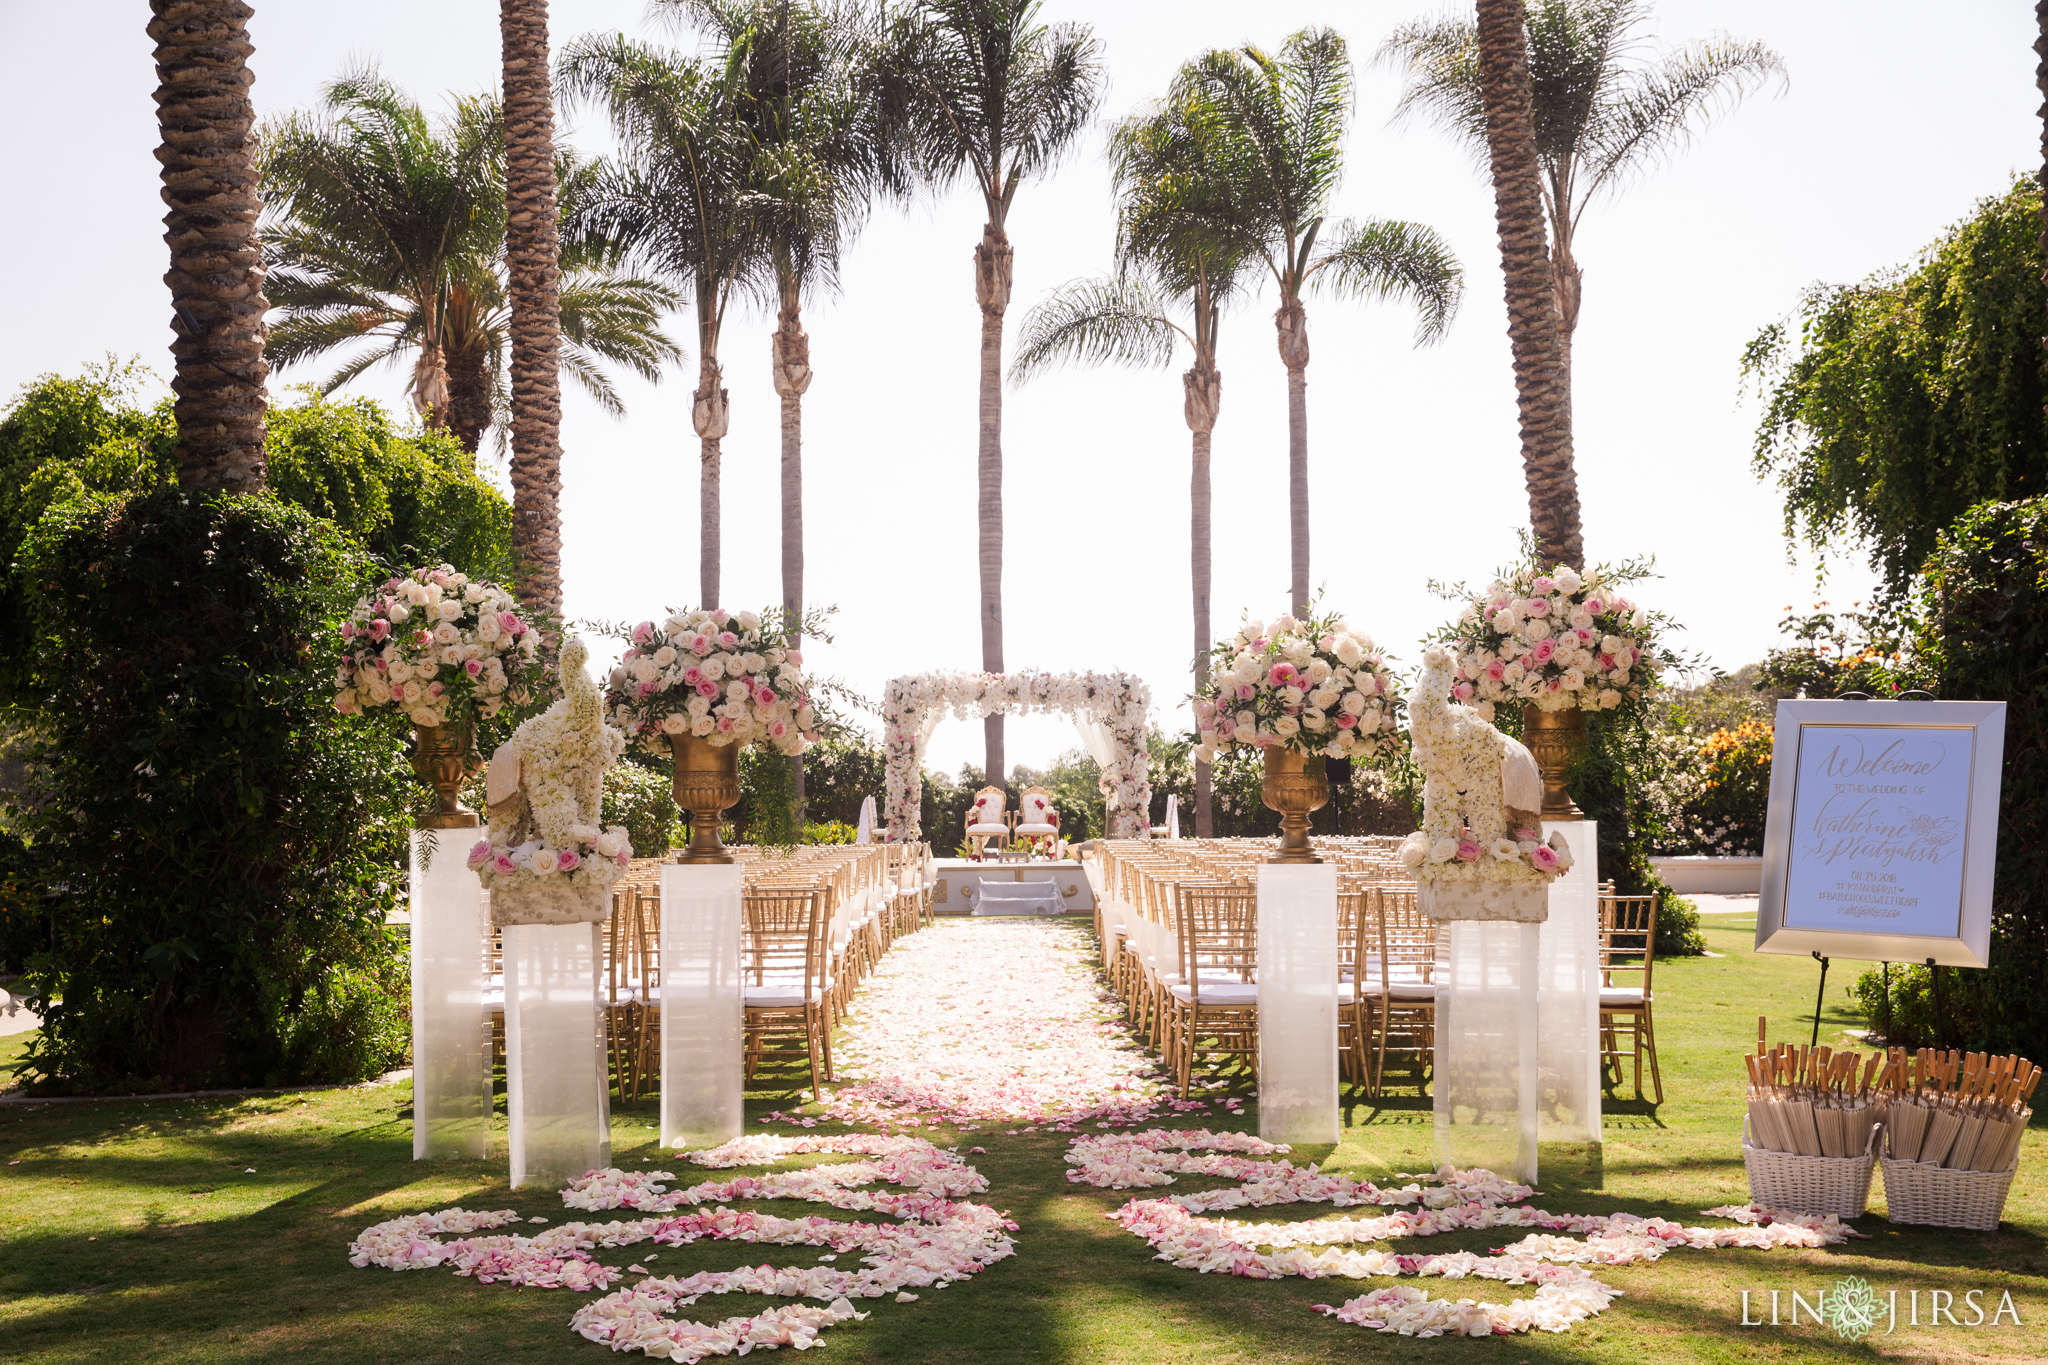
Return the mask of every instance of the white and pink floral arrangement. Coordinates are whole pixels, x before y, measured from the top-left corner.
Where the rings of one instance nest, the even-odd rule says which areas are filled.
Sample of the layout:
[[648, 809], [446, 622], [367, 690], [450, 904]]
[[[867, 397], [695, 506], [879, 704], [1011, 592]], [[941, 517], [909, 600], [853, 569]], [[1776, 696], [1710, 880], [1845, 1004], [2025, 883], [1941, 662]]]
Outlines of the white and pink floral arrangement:
[[1582, 574], [1564, 564], [1545, 569], [1532, 562], [1496, 578], [1483, 593], [1468, 596], [1461, 588], [1447, 591], [1467, 599], [1459, 620], [1436, 638], [1456, 653], [1459, 669], [1452, 694], [1491, 720], [1495, 705], [1531, 704], [1542, 710], [1610, 711], [1642, 699], [1664, 662], [1654, 642], [1661, 620], [1628, 598], [1621, 588], [1648, 573], [1644, 566], [1597, 567]]
[[672, 613], [664, 622], [644, 621], [632, 627], [621, 663], [612, 670], [606, 698], [607, 716], [634, 741], [655, 752], [666, 752], [671, 736], [688, 734], [707, 739], [713, 746], [759, 743], [794, 757], [819, 739], [818, 721], [799, 650], [788, 648], [780, 611], [730, 613], [716, 608]]
[[603, 723], [600, 693], [583, 668], [588, 654], [581, 640], [572, 638], [562, 651], [560, 672], [565, 693], [547, 711], [522, 723], [492, 757], [487, 780], [489, 827], [468, 854], [468, 865], [492, 896], [492, 918], [498, 924], [596, 921], [609, 910], [608, 888], [624, 874], [633, 854], [624, 826], [600, 827], [603, 776], [624, 751], [626, 740], [621, 731]]
[[1270, 621], [1247, 619], [1234, 638], [1214, 647], [1208, 682], [1193, 704], [1200, 742], [1193, 754], [1198, 761], [1213, 762], [1218, 751], [1235, 747], [1280, 748], [1312, 756], [1366, 760], [1392, 751], [1398, 745], [1403, 699], [1384, 655], [1370, 637], [1356, 632], [1335, 613], [1301, 618], [1286, 613]]
[[492, 718], [509, 705], [517, 708], [540, 694], [547, 663], [541, 647], [542, 632], [507, 591], [489, 581], [473, 579], [445, 564], [390, 579], [358, 603], [340, 629], [343, 653], [336, 675], [335, 710], [344, 714], [401, 715], [412, 724], [429, 727]]
[[1101, 766], [1100, 789], [1105, 797], [1109, 837], [1139, 837], [1150, 828], [1149, 753], [1146, 740], [1151, 700], [1149, 688], [1141, 679], [1125, 673], [1052, 673], [1026, 671], [1012, 674], [944, 672], [893, 678], [884, 691], [882, 724], [886, 766], [885, 820], [891, 841], [913, 842], [921, 837], [922, 758], [933, 727], [946, 715], [969, 721], [1003, 713], [1056, 713], [1070, 715], [1091, 739], [1088, 748]]

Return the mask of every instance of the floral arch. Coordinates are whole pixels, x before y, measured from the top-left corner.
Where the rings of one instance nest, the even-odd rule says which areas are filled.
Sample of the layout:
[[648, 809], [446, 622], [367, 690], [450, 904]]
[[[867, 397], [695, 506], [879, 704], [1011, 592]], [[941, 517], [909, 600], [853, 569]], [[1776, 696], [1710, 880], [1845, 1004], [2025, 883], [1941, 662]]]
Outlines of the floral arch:
[[1122, 673], [935, 673], [898, 677], [888, 682], [883, 698], [883, 731], [887, 767], [885, 817], [891, 841], [909, 842], [921, 838], [922, 760], [929, 738], [941, 718], [973, 720], [1001, 713], [1065, 713], [1074, 720], [1086, 747], [1102, 768], [1109, 834], [1113, 837], [1142, 837], [1150, 828], [1149, 756], [1146, 741], [1150, 702], [1149, 688], [1141, 679]]

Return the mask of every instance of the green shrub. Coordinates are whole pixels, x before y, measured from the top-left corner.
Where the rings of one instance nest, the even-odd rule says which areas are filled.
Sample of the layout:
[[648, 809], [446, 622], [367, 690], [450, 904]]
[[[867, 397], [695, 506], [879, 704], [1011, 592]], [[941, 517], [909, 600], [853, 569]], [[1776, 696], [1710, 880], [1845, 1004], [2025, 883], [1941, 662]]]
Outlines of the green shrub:
[[858, 836], [857, 826], [838, 821], [829, 821], [822, 823], [806, 822], [803, 829], [803, 842], [807, 844], [824, 845], [852, 845]]
[[[282, 1083], [309, 1078], [302, 1068], [370, 1074], [398, 1050], [388, 1030], [335, 973], [399, 971], [401, 950], [385, 927], [405, 842], [406, 768], [389, 737], [340, 722], [330, 706], [332, 660], [320, 652], [370, 571], [359, 550], [329, 524], [268, 497], [199, 497], [174, 488], [133, 498], [86, 496], [52, 507], [36, 525], [23, 552], [47, 745], [38, 803], [21, 821], [61, 898], [53, 914], [53, 952], [31, 963], [26, 984], [47, 1004], [43, 1031], [24, 1061], [31, 1084], [42, 1092]], [[336, 1041], [337, 1019], [362, 1022], [371, 1032], [348, 1047]]]
[[602, 824], [626, 826], [635, 857], [662, 857], [682, 841], [682, 825], [679, 810], [673, 799], [671, 774], [648, 763], [637, 762], [631, 755], [606, 772], [602, 794]]
[[51, 945], [52, 922], [43, 880], [33, 861], [32, 852], [18, 834], [9, 830], [0, 830], [0, 971], [19, 973], [26, 970], [32, 959], [49, 952]]

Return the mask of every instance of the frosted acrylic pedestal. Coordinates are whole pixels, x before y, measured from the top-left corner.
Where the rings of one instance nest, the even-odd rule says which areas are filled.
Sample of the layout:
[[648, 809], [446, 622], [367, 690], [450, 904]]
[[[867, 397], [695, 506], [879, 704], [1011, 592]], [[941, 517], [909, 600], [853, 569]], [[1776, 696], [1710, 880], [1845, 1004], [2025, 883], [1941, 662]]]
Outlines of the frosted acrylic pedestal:
[[413, 1064], [413, 1158], [485, 1155], [491, 1109], [487, 1064], [489, 1025], [484, 1009], [484, 962], [488, 915], [486, 899], [475, 874], [466, 865], [467, 844], [475, 830], [413, 830], [409, 884], [411, 1001]]
[[1435, 1135], [1439, 1162], [1469, 1169], [1479, 1166], [1532, 1185], [1535, 1179], [1538, 1135], [1537, 1084], [1539, 1014], [1537, 986], [1541, 925], [1524, 921], [1449, 921], [1440, 926], [1436, 969], [1435, 1062], [1432, 1079]]
[[738, 865], [667, 865], [661, 873], [661, 1073], [660, 1144], [665, 1147], [695, 1148], [718, 1145], [739, 1137], [743, 1128], [743, 1006], [740, 961], [743, 877]]
[[511, 1185], [516, 1188], [532, 1183], [560, 1183], [610, 1164], [609, 1119], [609, 1080], [605, 1063], [605, 1012], [599, 987], [603, 928], [602, 924], [508, 924], [503, 931], [506, 996], [506, 1057]]
[[1549, 918], [1541, 925], [1538, 1071], [1540, 1138], [1542, 1142], [1599, 1144], [1602, 1140], [1599, 1017], [1600, 988], [1597, 823], [1592, 821], [1543, 822], [1543, 834], [1562, 833], [1573, 855], [1573, 867], [1549, 887]]
[[1336, 1143], [1339, 1137], [1337, 1022], [1338, 1008], [1337, 870], [1334, 865], [1265, 864], [1258, 871], [1257, 931], [1259, 1136], [1268, 1141], [1292, 1144]]

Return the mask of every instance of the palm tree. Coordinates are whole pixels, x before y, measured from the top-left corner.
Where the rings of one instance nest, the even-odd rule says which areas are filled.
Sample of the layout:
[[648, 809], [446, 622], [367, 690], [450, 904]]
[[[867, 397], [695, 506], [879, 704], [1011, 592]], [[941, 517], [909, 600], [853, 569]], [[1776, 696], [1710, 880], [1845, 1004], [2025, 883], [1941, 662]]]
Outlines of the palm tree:
[[267, 408], [264, 273], [255, 233], [261, 204], [256, 188], [247, 24], [252, 10], [240, 0], [151, 0], [148, 34], [155, 47], [161, 173], [171, 267], [165, 278], [172, 294], [175, 415], [180, 484], [201, 491], [256, 492], [265, 482], [263, 446]]
[[[1580, 313], [1583, 273], [1574, 251], [1575, 232], [1589, 203], [1620, 188], [1684, 146], [1714, 119], [1786, 72], [1780, 56], [1763, 44], [1721, 36], [1691, 43], [1656, 57], [1644, 56], [1642, 30], [1651, 18], [1646, 0], [1533, 0], [1526, 11], [1525, 67], [1542, 218], [1548, 232], [1550, 288], [1558, 321], [1558, 361], [1565, 422], [1570, 418], [1572, 343]], [[1402, 64], [1410, 76], [1395, 115], [1427, 118], [1451, 133], [1486, 164], [1490, 155], [1478, 25], [1465, 15], [1449, 14], [1399, 27], [1382, 45], [1377, 60]]]
[[[1002, 597], [1002, 331], [1012, 285], [1014, 254], [1005, 226], [1017, 192], [1024, 180], [1046, 173], [1090, 122], [1107, 80], [1091, 30], [1080, 24], [1037, 24], [1039, 0], [919, 0], [898, 26], [889, 67], [891, 79], [880, 102], [896, 120], [907, 156], [926, 182], [938, 188], [968, 175], [984, 200], [986, 224], [974, 254], [975, 290], [981, 317], [977, 470], [982, 667], [989, 673], [1004, 672]], [[1006, 783], [1003, 717], [985, 720], [987, 778], [992, 783]]]
[[[1064, 361], [1167, 366], [1184, 341], [1193, 355], [1183, 378], [1185, 420], [1191, 434], [1190, 528], [1194, 687], [1198, 693], [1206, 682], [1211, 633], [1211, 441], [1221, 399], [1221, 378], [1216, 359], [1221, 313], [1241, 287], [1246, 263], [1233, 236], [1209, 231], [1205, 222], [1181, 207], [1200, 198], [1190, 187], [1204, 172], [1197, 127], [1189, 122], [1187, 105], [1166, 101], [1117, 125], [1110, 148], [1119, 205], [1116, 277], [1070, 281], [1034, 308], [1024, 322], [1010, 377], [1020, 383]], [[1210, 837], [1213, 829], [1209, 764], [1196, 764], [1196, 827], [1198, 837]]]
[[[430, 426], [448, 429], [474, 454], [489, 427], [505, 430], [509, 398], [504, 366], [510, 336], [500, 118], [495, 101], [466, 98], [438, 129], [410, 99], [367, 70], [327, 85], [320, 116], [293, 115], [264, 131], [260, 168], [267, 210], [263, 241], [277, 316], [267, 353], [280, 366], [305, 363], [369, 339], [376, 345], [351, 357], [321, 383], [330, 393], [377, 364], [413, 355], [412, 399]], [[572, 239], [564, 241], [559, 292], [562, 367], [610, 412], [623, 410], [603, 364], [621, 364], [653, 381], [680, 352], [657, 324], [678, 297], [665, 284], [628, 277], [601, 244]], [[566, 150], [555, 157], [559, 197], [569, 200], [589, 177], [588, 166]]]
[[1199, 182], [1210, 201], [1185, 208], [1214, 232], [1235, 237], [1248, 257], [1263, 261], [1280, 293], [1275, 319], [1279, 354], [1287, 371], [1289, 404], [1290, 610], [1303, 610], [1309, 600], [1309, 515], [1307, 461], [1306, 368], [1310, 359], [1303, 295], [1310, 287], [1355, 299], [1404, 299], [1417, 307], [1417, 345], [1440, 339], [1457, 307], [1462, 292], [1462, 272], [1447, 243], [1432, 229], [1417, 223], [1379, 219], [1330, 223], [1325, 215], [1342, 174], [1342, 146], [1352, 107], [1352, 70], [1343, 37], [1325, 28], [1307, 28], [1289, 37], [1276, 55], [1252, 46], [1210, 51], [1180, 69], [1172, 98], [1192, 106], [1209, 175]]
[[721, 444], [729, 424], [729, 400], [719, 360], [720, 333], [734, 289], [760, 285], [765, 228], [777, 202], [760, 181], [766, 166], [743, 118], [749, 110], [743, 94], [717, 70], [678, 54], [618, 35], [586, 37], [571, 44], [562, 56], [559, 76], [566, 98], [603, 104], [620, 150], [618, 159], [597, 165], [587, 194], [578, 205], [574, 226], [659, 274], [687, 284], [694, 297], [700, 377], [693, 399], [692, 422], [700, 442], [700, 601], [708, 607], [720, 604]]
[[[836, 288], [840, 255], [877, 195], [902, 193], [903, 183], [881, 110], [870, 16], [849, 4], [826, 8], [800, 0], [658, 0], [713, 37], [723, 84], [733, 91], [742, 120], [752, 133], [771, 204], [763, 219], [763, 245], [777, 305], [777, 325], [771, 340], [771, 378], [781, 406], [781, 568], [783, 607], [792, 649], [800, 644], [804, 594], [802, 400], [814, 377], [801, 311], [805, 296]], [[804, 802], [803, 756], [793, 758], [795, 802]]]
[[510, 377], [514, 555], [520, 599], [530, 607], [560, 612], [562, 599], [560, 528], [560, 310], [558, 297], [560, 262], [546, 0], [500, 0], [507, 228], [506, 245], [511, 313]]

